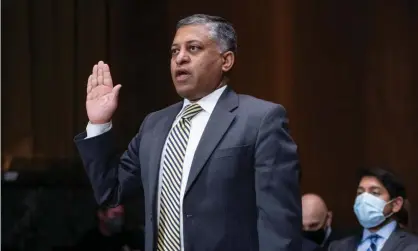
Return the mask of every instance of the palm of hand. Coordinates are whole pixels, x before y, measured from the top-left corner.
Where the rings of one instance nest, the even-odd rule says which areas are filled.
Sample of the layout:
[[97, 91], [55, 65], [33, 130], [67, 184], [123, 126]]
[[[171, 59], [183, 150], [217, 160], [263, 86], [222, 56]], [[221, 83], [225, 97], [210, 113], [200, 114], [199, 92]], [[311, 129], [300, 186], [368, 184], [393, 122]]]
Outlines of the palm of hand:
[[115, 94], [112, 92], [113, 88], [108, 86], [101, 85], [92, 89], [92, 91], [87, 95], [86, 106], [87, 114], [90, 121], [96, 122], [103, 122], [110, 121], [112, 115], [116, 109], [117, 105], [117, 100], [116, 102]]
[[108, 65], [100, 61], [99, 64], [94, 66], [92, 73], [89, 78], [87, 88], [86, 108], [88, 117], [91, 123], [100, 124], [105, 123], [110, 121], [117, 107], [117, 100], [119, 92], [120, 85], [113, 87], [113, 84]]

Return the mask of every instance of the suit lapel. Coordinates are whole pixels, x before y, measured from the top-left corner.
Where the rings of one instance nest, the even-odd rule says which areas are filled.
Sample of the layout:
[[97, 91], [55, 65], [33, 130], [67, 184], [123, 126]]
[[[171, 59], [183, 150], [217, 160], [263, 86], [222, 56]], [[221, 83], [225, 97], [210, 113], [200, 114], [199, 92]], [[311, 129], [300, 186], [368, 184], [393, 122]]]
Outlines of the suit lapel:
[[357, 234], [359, 235], [355, 235], [354, 238], [351, 239], [347, 244], [347, 246], [345, 250], [350, 251], [356, 251], [359, 244], [361, 242], [362, 234]]
[[238, 106], [238, 98], [237, 94], [228, 88], [227, 88], [221, 96], [216, 105], [211, 115], [200, 140], [193, 159], [187, 183], [185, 194], [185, 196], [201, 171], [208, 159], [226, 132], [235, 118], [235, 114], [230, 112]]
[[397, 250], [396, 248], [402, 243], [403, 239], [406, 235], [405, 234], [398, 226], [392, 234], [391, 234], [381, 250], [382, 251], [393, 251]]
[[177, 114], [179, 113], [182, 107], [182, 101], [170, 107], [166, 114], [162, 116], [160, 120], [156, 125], [153, 131], [154, 141], [150, 145], [150, 153], [149, 178], [150, 185], [149, 194], [151, 199], [152, 207], [155, 208], [155, 202], [157, 189], [158, 179], [158, 175], [160, 168], [161, 157], [164, 145], [168, 134], [175, 119]]

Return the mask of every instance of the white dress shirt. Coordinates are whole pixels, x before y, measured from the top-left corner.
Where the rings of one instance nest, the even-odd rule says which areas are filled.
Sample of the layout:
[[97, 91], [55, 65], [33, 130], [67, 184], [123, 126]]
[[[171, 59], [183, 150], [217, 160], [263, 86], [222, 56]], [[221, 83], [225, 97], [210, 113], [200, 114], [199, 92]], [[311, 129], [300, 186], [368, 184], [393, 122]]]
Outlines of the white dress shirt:
[[[223, 86], [196, 102], [201, 106], [203, 110], [191, 119], [191, 128], [183, 165], [183, 171], [181, 183], [180, 198], [180, 212], [183, 212], [183, 199], [192, 162], [195, 152], [201, 137], [209, 119], [220, 97], [226, 88], [226, 86]], [[86, 128], [87, 136], [86, 138], [97, 136], [110, 130], [112, 126], [111, 122], [104, 124], [93, 124], [89, 123]], [[163, 161], [167, 142], [165, 142], [161, 157], [159, 178], [158, 185], [158, 193], [157, 204], [158, 220], [159, 218], [160, 200], [162, 173]], [[189, 100], [185, 99], [181, 110], [172, 125], [173, 128], [178, 123], [184, 110], [185, 106], [191, 103]], [[180, 214], [180, 223], [181, 249], [184, 250], [183, 237], [183, 214]]]
[[379, 235], [380, 237], [377, 241], [376, 245], [377, 251], [381, 251], [385, 243], [396, 228], [397, 227], [397, 223], [396, 221], [392, 221], [374, 233], [370, 232], [368, 229], [364, 229], [362, 239], [360, 244], [357, 249], [357, 251], [367, 251], [371, 244], [371, 240], [369, 238], [370, 235], [375, 234]]

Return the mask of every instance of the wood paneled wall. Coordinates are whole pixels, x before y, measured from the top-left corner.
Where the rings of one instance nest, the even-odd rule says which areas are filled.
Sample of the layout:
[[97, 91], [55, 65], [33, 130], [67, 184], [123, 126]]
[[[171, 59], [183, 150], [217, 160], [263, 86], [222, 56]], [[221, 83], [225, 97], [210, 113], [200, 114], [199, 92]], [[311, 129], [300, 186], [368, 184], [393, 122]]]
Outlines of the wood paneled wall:
[[84, 129], [87, 122], [84, 105], [86, 80], [93, 64], [101, 59], [110, 63], [115, 82], [122, 84], [120, 106], [114, 119], [115, 129], [120, 134], [119, 147], [124, 149], [147, 113], [179, 100], [170, 84], [169, 67], [169, 49], [176, 21], [189, 14], [204, 13], [224, 16], [235, 24], [238, 35], [238, 58], [232, 84], [237, 91], [284, 104], [289, 113], [292, 133], [299, 146], [303, 169], [303, 192], [320, 192], [334, 212], [336, 223], [340, 225], [355, 225], [352, 209], [356, 184], [355, 171], [359, 166], [388, 165], [395, 169], [404, 180], [410, 192], [413, 209], [418, 207], [418, 195], [411, 192], [417, 189], [418, 165], [418, 7], [417, 1], [308, 1], [276, 0], [264, 1], [262, 5], [250, 0], [232, 1], [215, 0], [197, 3], [189, 0], [129, 1], [78, 0], [57, 2], [52, 0], [32, 1], [3, 1], [2, 46], [2, 155], [13, 155], [59, 157], [72, 157], [77, 155], [72, 140], [73, 136]]

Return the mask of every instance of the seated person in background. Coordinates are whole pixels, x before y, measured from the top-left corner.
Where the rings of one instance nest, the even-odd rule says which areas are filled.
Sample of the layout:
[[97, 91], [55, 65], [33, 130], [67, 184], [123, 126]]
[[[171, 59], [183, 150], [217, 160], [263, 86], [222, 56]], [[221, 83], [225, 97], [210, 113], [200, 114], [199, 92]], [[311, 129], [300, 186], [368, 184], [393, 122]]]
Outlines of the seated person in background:
[[360, 224], [364, 227], [362, 233], [332, 242], [329, 248], [330, 251], [406, 251], [404, 250], [418, 251], [413, 249], [418, 243], [418, 237], [407, 232], [399, 227], [396, 216], [403, 206], [404, 200], [406, 197], [406, 191], [404, 186], [393, 173], [383, 169], [377, 168], [375, 169], [366, 169], [361, 171], [354, 207], [354, 211]]
[[98, 226], [87, 233], [77, 245], [71, 250], [89, 250], [112, 251], [122, 251], [120, 250], [138, 251], [143, 250], [143, 233], [126, 229], [125, 218], [126, 214], [124, 206], [119, 206], [112, 208], [102, 208], [98, 210]]
[[343, 236], [335, 231], [331, 228], [332, 220], [332, 212], [328, 210], [328, 209], [324, 201], [319, 195], [315, 194], [306, 194], [302, 196], [302, 207], [303, 227], [303, 231], [304, 237], [316, 243], [320, 246], [325, 250], [327, 250], [330, 242], [339, 239], [343, 237]]

